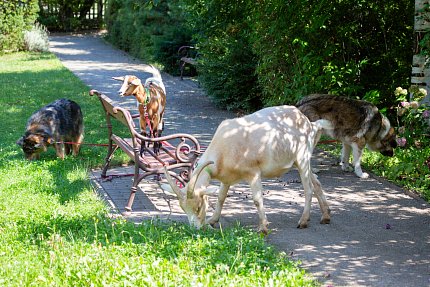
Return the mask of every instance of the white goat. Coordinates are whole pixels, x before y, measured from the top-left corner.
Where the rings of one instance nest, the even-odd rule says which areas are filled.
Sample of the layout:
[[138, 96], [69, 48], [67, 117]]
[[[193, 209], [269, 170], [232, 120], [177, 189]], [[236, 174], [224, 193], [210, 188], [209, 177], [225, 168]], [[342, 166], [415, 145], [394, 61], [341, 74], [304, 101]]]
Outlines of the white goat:
[[175, 185], [166, 169], [165, 174], [170, 186], [162, 185], [163, 189], [171, 190], [178, 196], [180, 205], [188, 217], [190, 224], [198, 228], [205, 224], [207, 205], [207, 195], [216, 192], [212, 189], [207, 187], [212, 178], [221, 181], [216, 208], [212, 216], [206, 223], [213, 225], [219, 221], [223, 204], [230, 186], [243, 180], [250, 184], [253, 200], [257, 208], [259, 216], [259, 230], [264, 233], [268, 232], [267, 227], [268, 223], [263, 206], [262, 187], [261, 178], [279, 177], [294, 166], [298, 169], [305, 192], [305, 205], [303, 213], [298, 223], [298, 228], [306, 228], [310, 217], [310, 210], [313, 191], [318, 200], [322, 213], [321, 223], [326, 224], [330, 222], [330, 210], [317, 177], [312, 173], [310, 163], [314, 145], [319, 139], [322, 128], [331, 129], [331, 123], [325, 120], [319, 120], [312, 123], [296, 108], [292, 106], [277, 106], [263, 109], [252, 114], [240, 118], [225, 120], [220, 124], [209, 146], [197, 163], [197, 167], [192, 174], [189, 183], [182, 189]]

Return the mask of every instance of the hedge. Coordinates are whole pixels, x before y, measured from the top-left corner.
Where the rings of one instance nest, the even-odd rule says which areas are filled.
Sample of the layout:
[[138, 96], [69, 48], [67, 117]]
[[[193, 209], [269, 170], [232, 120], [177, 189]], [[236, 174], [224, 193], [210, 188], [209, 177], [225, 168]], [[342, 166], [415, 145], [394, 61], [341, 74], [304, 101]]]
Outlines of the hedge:
[[393, 92], [397, 86], [409, 86], [410, 80], [413, 40], [414, 2], [407, 0], [372, 1], [368, 0], [312, 0], [308, 1], [290, 0], [263, 0], [259, 1], [241, 0], [204, 0], [146, 1], [128, 0], [124, 1], [112, 0], [109, 7], [108, 38], [111, 42], [145, 60], [161, 62], [167, 71], [176, 70], [176, 52], [179, 45], [193, 44], [198, 47], [200, 56], [198, 71], [200, 81], [211, 97], [220, 105], [229, 109], [242, 109], [250, 111], [265, 106], [284, 104], [293, 104], [302, 96], [312, 92], [340, 94], [357, 98], [366, 98], [370, 93], [378, 105], [388, 107], [395, 104]]
[[20, 50], [24, 48], [24, 30], [30, 30], [36, 19], [38, 11], [39, 11], [38, 0], [28, 0], [26, 1], [2, 1], [0, 4], [0, 52], [2, 53]]

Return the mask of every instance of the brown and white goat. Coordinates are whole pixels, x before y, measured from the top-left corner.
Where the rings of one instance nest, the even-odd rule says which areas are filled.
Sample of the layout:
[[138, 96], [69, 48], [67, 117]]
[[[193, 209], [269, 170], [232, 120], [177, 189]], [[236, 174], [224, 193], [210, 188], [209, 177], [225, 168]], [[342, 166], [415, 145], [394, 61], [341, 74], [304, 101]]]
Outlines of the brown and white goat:
[[[257, 208], [259, 217], [259, 230], [266, 234], [268, 222], [263, 205], [262, 188], [261, 178], [279, 177], [294, 166], [298, 169], [304, 189], [305, 197], [305, 205], [303, 213], [298, 223], [298, 228], [307, 228], [309, 218], [313, 192], [318, 200], [322, 213], [321, 223], [326, 224], [330, 222], [330, 210], [319, 181], [316, 176], [311, 170], [311, 158], [314, 146], [319, 139], [322, 128], [331, 129], [331, 123], [325, 120], [320, 120], [311, 123], [298, 109], [292, 106], [278, 106], [263, 109], [252, 114], [240, 118], [225, 120], [220, 124], [210, 144], [204, 154], [200, 158], [188, 184], [182, 189], [175, 185], [166, 169], [165, 173], [169, 184], [161, 187], [167, 191], [171, 190], [178, 196], [180, 205], [187, 215], [191, 225], [199, 228], [206, 223], [213, 225], [219, 221], [222, 208], [230, 186], [241, 181], [245, 181], [250, 184], [253, 200]], [[205, 222], [207, 206], [207, 195], [215, 192], [207, 187], [211, 179], [215, 179], [221, 182], [216, 208], [211, 218]]]
[[[141, 132], [144, 136], [149, 135], [146, 133], [147, 119], [149, 119], [150, 128], [150, 132], [149, 136], [154, 138], [161, 136], [164, 127], [163, 118], [166, 102], [166, 91], [159, 71], [154, 66], [148, 66], [149, 68], [145, 70], [153, 74], [154, 75], [146, 80], [144, 85], [142, 85], [141, 80], [135, 76], [131, 75], [120, 77], [113, 77], [114, 80], [122, 81], [123, 83], [119, 91], [118, 92], [121, 97], [134, 95], [138, 103], [138, 108], [140, 116], [140, 120], [139, 120]], [[161, 143], [157, 142], [154, 145], [154, 152], [158, 154]], [[145, 143], [141, 143], [143, 148]], [[141, 154], [143, 151], [141, 148]]]

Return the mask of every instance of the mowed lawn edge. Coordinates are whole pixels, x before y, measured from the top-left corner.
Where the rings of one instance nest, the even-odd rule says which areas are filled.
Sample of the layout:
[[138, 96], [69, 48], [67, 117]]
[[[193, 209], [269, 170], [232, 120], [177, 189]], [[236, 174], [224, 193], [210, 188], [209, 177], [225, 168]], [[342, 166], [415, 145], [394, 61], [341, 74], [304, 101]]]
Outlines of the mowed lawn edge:
[[[22, 53], [0, 55], [0, 103], [2, 107], [1, 119], [0, 166], [0, 285], [5, 286], [314, 286], [319, 285], [284, 253], [267, 244], [260, 234], [238, 225], [234, 228], [215, 230], [195, 230], [184, 224], [154, 221], [136, 225], [123, 220], [110, 218], [107, 206], [95, 193], [89, 181], [88, 170], [103, 163], [106, 150], [101, 147], [83, 147], [78, 157], [67, 156], [65, 160], [57, 159], [52, 147], [36, 161], [26, 161], [16, 141], [23, 134], [27, 120], [34, 111], [59, 98], [68, 98], [78, 103], [84, 112], [85, 142], [106, 143], [106, 130], [102, 127], [104, 120], [97, 98], [88, 97], [88, 87], [62, 65], [52, 53]], [[127, 158], [119, 156], [116, 163], [124, 162]]]

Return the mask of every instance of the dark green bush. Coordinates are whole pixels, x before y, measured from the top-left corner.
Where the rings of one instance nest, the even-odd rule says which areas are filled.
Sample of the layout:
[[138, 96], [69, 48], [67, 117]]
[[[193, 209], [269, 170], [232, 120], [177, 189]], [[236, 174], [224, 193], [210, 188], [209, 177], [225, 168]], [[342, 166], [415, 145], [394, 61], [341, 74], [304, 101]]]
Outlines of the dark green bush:
[[254, 6], [252, 17], [254, 51], [260, 58], [257, 69], [259, 81], [264, 91], [264, 104], [293, 103], [300, 97], [311, 92], [329, 92], [362, 98], [367, 91], [378, 90], [381, 94], [384, 101], [381, 105], [393, 105], [395, 101], [391, 93], [398, 85], [404, 85], [408, 82], [411, 70], [413, 25], [413, 1], [393, 0], [381, 2], [363, 0], [335, 1], [328, 0], [310, 1], [302, 1], [262, 0]]
[[177, 50], [180, 45], [193, 44], [197, 46], [200, 56], [197, 68], [200, 80], [210, 96], [220, 105], [229, 109], [253, 110], [265, 106], [294, 103], [304, 95], [315, 92], [326, 92], [358, 98], [362, 98], [370, 92], [378, 96], [376, 104], [380, 107], [390, 107], [396, 104], [392, 91], [398, 86], [406, 86], [410, 79], [413, 39], [413, 24], [414, 6], [413, 1], [403, 0], [372, 1], [366, 0], [313, 0], [309, 1], [289, 0], [264, 0], [258, 1], [228, 0], [184, 0], [166, 1], [111, 0], [108, 21], [109, 41], [144, 60], [161, 62], [169, 73], [177, 71]]
[[30, 30], [37, 17], [38, 9], [38, 0], [28, 0], [26, 1], [2, 1], [0, 4], [0, 52], [16, 51], [24, 48], [24, 30]]
[[184, 24], [183, 16], [180, 1], [171, 1], [163, 0], [157, 2], [157, 6], [150, 1], [126, 0], [127, 1], [113, 0], [108, 2], [106, 21], [108, 31], [107, 40], [114, 45], [147, 62], [157, 62], [163, 65], [166, 72], [175, 73], [179, 70], [178, 65], [178, 57], [177, 52], [179, 47], [183, 45], [189, 45], [191, 42], [191, 32]]
[[194, 39], [198, 46], [200, 56], [197, 68], [200, 81], [210, 97], [220, 106], [232, 110], [242, 110], [249, 111], [261, 106], [261, 93], [257, 81], [255, 69], [258, 58], [252, 50], [252, 43], [249, 36], [251, 31], [247, 20], [249, 12], [248, 3], [241, 1], [205, 1], [204, 5], [198, 1], [186, 0], [190, 30], [194, 31]]
[[103, 23], [101, 12], [101, 10], [97, 11], [97, 16], [90, 19], [87, 17], [95, 4], [102, 5], [103, 1], [99, 0], [39, 0], [40, 13], [39, 14], [38, 21], [45, 26], [51, 31], [75, 31], [101, 28]]

